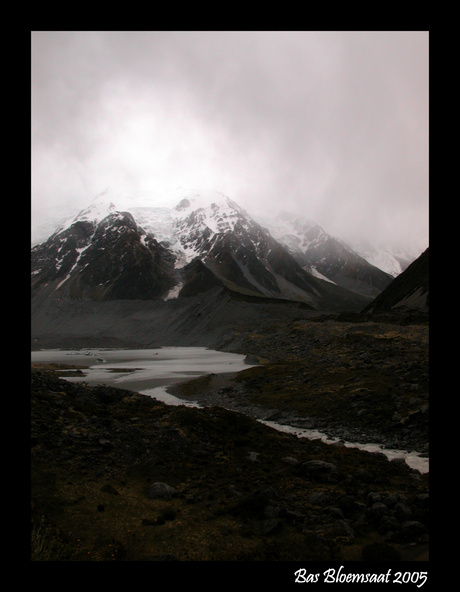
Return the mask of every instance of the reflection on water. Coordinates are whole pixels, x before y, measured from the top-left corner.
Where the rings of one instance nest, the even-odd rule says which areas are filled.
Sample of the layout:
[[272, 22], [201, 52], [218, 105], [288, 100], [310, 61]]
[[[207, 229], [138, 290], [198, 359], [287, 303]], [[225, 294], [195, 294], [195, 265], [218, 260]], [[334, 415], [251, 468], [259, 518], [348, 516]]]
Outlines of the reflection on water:
[[244, 361], [244, 355], [216, 351], [201, 347], [167, 347], [156, 349], [100, 349], [78, 350], [45, 350], [32, 352], [32, 362], [57, 363], [88, 367], [82, 370], [83, 374], [65, 378], [74, 382], [85, 382], [90, 385], [103, 384], [136, 391], [140, 391], [187, 380], [196, 376], [213, 373], [237, 372], [249, 367]]

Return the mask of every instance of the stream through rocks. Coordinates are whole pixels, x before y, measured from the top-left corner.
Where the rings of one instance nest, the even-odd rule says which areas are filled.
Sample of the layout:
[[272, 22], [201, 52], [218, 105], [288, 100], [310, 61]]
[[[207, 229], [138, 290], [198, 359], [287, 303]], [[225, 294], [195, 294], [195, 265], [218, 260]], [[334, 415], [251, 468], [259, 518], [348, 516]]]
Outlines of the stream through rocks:
[[385, 454], [390, 460], [397, 459], [404, 461], [412, 468], [424, 473], [429, 472], [429, 459], [416, 452], [391, 449], [377, 443], [348, 442], [341, 438], [331, 436], [319, 430], [302, 426], [302, 420], [290, 422], [301, 425], [292, 425], [285, 419], [281, 422], [274, 419], [277, 414], [276, 410], [267, 411], [238, 402], [230, 402], [226, 399], [216, 398], [200, 401], [186, 400], [179, 398], [168, 392], [168, 387], [207, 374], [235, 373], [250, 367], [244, 355], [212, 350], [202, 347], [164, 347], [151, 349], [117, 349], [109, 348], [77, 350], [71, 349], [64, 350], [60, 349], [31, 351], [31, 362], [37, 364], [65, 364], [65, 374], [61, 377], [72, 382], [83, 382], [91, 386], [103, 384], [134, 391], [161, 401], [169, 405], [182, 405], [200, 407], [211, 405], [219, 405], [248, 415], [275, 429], [309, 439], [319, 439], [327, 443], [358, 448], [372, 452]]

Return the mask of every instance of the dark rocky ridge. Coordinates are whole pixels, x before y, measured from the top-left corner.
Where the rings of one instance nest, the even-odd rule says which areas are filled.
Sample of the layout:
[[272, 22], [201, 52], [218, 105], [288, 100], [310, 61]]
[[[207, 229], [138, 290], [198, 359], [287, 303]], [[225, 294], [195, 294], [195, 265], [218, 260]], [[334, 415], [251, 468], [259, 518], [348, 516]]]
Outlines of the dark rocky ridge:
[[51, 236], [48, 240], [32, 249], [32, 296], [37, 295], [51, 283], [59, 294], [74, 300], [87, 299], [97, 301], [129, 299], [145, 300], [159, 297], [175, 285], [176, 279], [173, 271], [174, 259], [166, 248], [149, 235], [142, 240], [145, 233], [138, 226], [130, 213], [112, 213], [97, 224], [86, 221], [77, 221], [67, 229]]
[[363, 310], [363, 314], [375, 314], [389, 312], [420, 311], [418, 312], [428, 314], [429, 308], [429, 247], [415, 261], [410, 264], [406, 270], [397, 277], [369, 304]]
[[338, 285], [367, 297], [375, 298], [392, 280], [392, 276], [370, 263], [342, 241], [330, 235], [314, 222], [306, 220], [287, 212], [282, 212], [278, 217], [282, 224], [288, 222], [288, 228], [283, 232], [274, 228], [277, 239], [294, 257], [305, 270], [314, 270]]
[[392, 279], [387, 273], [372, 265], [362, 257], [346, 248], [333, 237], [329, 237], [318, 245], [309, 249], [307, 254], [293, 253], [296, 259], [305, 267], [313, 267], [323, 275], [342, 287], [352, 290], [365, 296], [375, 297], [391, 283]]

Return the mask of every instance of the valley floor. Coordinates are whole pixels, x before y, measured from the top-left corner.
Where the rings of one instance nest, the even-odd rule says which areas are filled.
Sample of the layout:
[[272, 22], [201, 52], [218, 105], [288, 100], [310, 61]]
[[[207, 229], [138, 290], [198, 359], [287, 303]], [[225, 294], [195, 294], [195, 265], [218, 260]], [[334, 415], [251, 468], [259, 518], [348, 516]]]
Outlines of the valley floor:
[[233, 407], [234, 411], [215, 406], [207, 408], [169, 407], [148, 397], [108, 387], [87, 387], [59, 380], [51, 369], [32, 369], [32, 559], [70, 561], [309, 561], [399, 561], [428, 559], [428, 523], [429, 477], [383, 455], [302, 439], [270, 429], [249, 417], [246, 412], [268, 412], [279, 421], [304, 422], [348, 439], [353, 435], [380, 441], [397, 448], [411, 448], [428, 454], [428, 324], [403, 324], [369, 321], [359, 322], [317, 317], [280, 323], [273, 319], [247, 331], [241, 323], [230, 326], [226, 337], [220, 340], [219, 348], [247, 354], [259, 364], [235, 375], [207, 376], [173, 387], [176, 395]]

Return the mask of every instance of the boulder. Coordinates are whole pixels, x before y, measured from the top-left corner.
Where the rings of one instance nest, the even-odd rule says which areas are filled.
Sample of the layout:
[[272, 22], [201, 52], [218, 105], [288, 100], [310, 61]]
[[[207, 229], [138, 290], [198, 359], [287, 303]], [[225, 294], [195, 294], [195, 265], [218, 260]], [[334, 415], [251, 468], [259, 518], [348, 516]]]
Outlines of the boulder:
[[303, 474], [307, 477], [316, 481], [327, 482], [338, 482], [339, 474], [337, 466], [331, 463], [319, 460], [313, 460], [303, 463], [301, 467]]
[[157, 482], [148, 487], [147, 493], [147, 497], [151, 499], [164, 499], [169, 500], [178, 495], [178, 491], [174, 488], [167, 484], [161, 482]]

